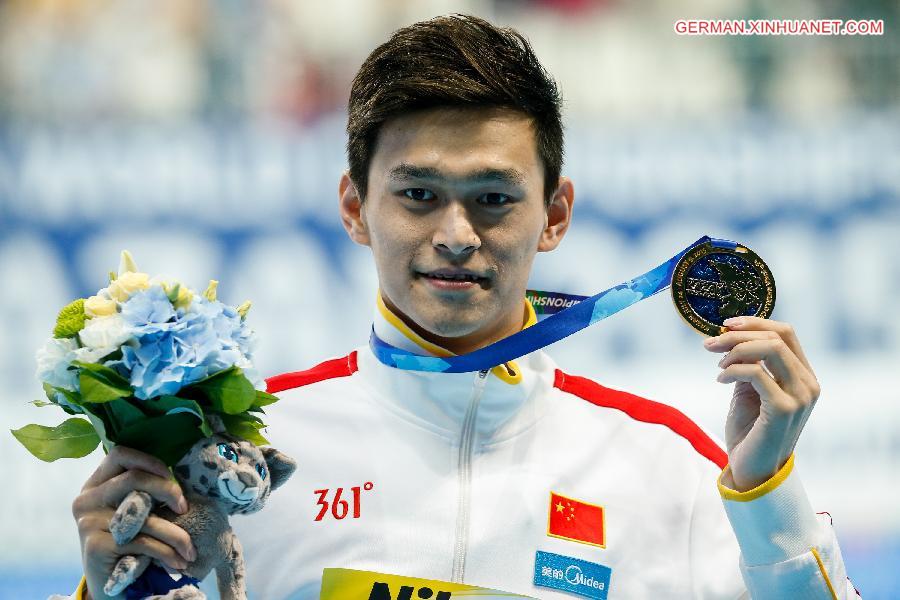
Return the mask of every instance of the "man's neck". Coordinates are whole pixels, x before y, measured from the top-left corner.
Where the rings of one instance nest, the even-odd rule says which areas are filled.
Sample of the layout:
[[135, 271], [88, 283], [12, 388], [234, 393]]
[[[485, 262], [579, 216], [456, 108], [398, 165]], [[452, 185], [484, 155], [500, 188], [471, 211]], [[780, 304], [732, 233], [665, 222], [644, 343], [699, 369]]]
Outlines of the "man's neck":
[[386, 296], [382, 295], [385, 306], [419, 336], [425, 340], [458, 355], [468, 353], [484, 347], [520, 331], [527, 320], [527, 312], [524, 304], [520, 306], [520, 310], [508, 310], [506, 317], [495, 324], [463, 336], [453, 337], [444, 337], [433, 333], [423, 328], [412, 319], [399, 310]]

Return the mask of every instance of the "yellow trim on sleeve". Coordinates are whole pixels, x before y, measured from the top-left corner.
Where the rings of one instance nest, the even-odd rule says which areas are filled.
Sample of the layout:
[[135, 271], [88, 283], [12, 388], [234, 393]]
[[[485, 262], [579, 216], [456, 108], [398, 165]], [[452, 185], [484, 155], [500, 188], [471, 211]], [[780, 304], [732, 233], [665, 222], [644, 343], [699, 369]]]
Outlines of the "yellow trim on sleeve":
[[82, 600], [86, 597], [87, 589], [86, 583], [86, 579], [83, 575], [80, 582], [73, 595], [76, 600]]
[[774, 490], [789, 476], [793, 469], [794, 463], [794, 455], [793, 452], [786, 462], [776, 474], [768, 480], [753, 489], [743, 492], [737, 491], [725, 486], [722, 482], [724, 475], [728, 472], [731, 466], [727, 465], [718, 478], [717, 483], [720, 494], [723, 499], [740, 502], [748, 502], [759, 498]]
[[[376, 303], [379, 311], [384, 318], [410, 340], [428, 352], [436, 356], [444, 357], [455, 356], [453, 352], [427, 341], [414, 331], [386, 306], [379, 289], [377, 294]], [[512, 385], [520, 383], [522, 379], [522, 375], [515, 361], [508, 361], [507, 363], [493, 367], [491, 371], [499, 380]], [[525, 300], [526, 314], [523, 329], [531, 326], [537, 323], [536, 314], [531, 303]]]
[[814, 556], [822, 574], [830, 593], [833, 600], [838, 600], [838, 597], [828, 575], [818, 551], [814, 546], [811, 551]]

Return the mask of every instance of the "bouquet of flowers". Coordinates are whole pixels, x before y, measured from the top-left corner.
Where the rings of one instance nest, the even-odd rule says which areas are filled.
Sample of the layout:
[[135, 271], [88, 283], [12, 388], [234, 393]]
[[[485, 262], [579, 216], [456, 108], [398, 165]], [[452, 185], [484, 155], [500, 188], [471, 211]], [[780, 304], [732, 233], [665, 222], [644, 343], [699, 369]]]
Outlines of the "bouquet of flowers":
[[38, 373], [48, 400], [33, 401], [38, 406], [57, 405], [73, 417], [54, 428], [32, 424], [11, 432], [33, 455], [45, 461], [86, 456], [102, 441], [106, 450], [117, 443], [152, 454], [172, 466], [199, 440], [212, 434], [208, 417], [215, 414], [231, 435], [260, 445], [269, 443], [261, 434], [263, 407], [278, 399], [264, 391], [264, 384], [251, 363], [255, 337], [244, 321], [250, 306], [249, 301], [235, 308], [216, 300], [217, 281], [211, 281], [205, 292], [198, 294], [182, 284], [139, 272], [129, 252], [123, 251], [118, 274], [110, 272], [110, 284], [89, 298], [75, 300], [60, 311], [52, 336], [37, 354]]

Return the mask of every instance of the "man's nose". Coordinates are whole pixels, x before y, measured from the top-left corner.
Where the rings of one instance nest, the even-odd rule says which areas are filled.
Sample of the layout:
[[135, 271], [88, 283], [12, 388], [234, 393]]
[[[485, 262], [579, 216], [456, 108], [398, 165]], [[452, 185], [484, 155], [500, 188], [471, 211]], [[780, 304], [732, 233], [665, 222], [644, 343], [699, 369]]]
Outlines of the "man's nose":
[[461, 202], [449, 202], [441, 214], [439, 222], [433, 237], [433, 245], [437, 248], [458, 255], [470, 253], [480, 247], [480, 239], [470, 221], [469, 216]]

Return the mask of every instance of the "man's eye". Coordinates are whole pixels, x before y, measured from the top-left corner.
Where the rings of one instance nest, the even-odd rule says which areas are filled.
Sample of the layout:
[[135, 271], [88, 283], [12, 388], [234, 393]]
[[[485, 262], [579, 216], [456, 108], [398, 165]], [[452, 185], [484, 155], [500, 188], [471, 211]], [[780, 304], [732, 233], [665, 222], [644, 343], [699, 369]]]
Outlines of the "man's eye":
[[412, 188], [404, 190], [404, 195], [409, 198], [416, 201], [429, 201], [435, 198], [434, 193], [429, 190], [422, 188]]
[[488, 193], [481, 195], [478, 199], [479, 203], [489, 205], [497, 206], [506, 204], [510, 202], [511, 198], [509, 195], [500, 193]]

